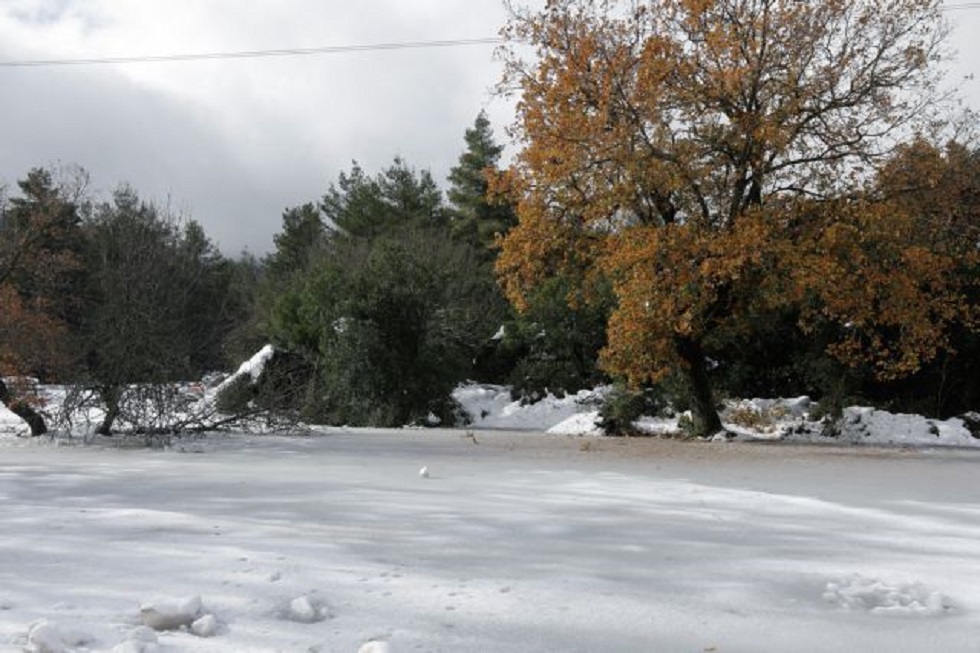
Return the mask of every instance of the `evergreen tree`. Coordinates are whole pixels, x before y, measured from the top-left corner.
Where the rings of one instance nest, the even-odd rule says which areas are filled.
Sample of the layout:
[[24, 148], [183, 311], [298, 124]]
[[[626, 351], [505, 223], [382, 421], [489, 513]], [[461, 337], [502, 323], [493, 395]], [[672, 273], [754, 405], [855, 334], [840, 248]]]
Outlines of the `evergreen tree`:
[[[306, 365], [299, 368], [316, 373], [304, 409], [308, 417], [332, 423], [394, 425], [425, 420], [431, 413], [448, 422], [454, 420], [451, 392], [455, 384], [472, 376], [474, 357], [502, 322], [507, 303], [500, 301], [492, 275], [471, 244], [448, 237], [445, 206], [429, 172], [418, 172], [397, 158], [392, 166], [371, 178], [356, 164], [332, 186], [320, 205], [326, 223], [332, 227], [321, 249], [309, 259], [304, 272], [279, 285], [277, 293], [269, 295], [272, 308], [266, 324], [268, 334], [282, 349], [302, 357]], [[486, 299], [497, 295], [496, 310]]]
[[398, 157], [392, 165], [373, 178], [368, 176], [355, 161], [350, 173], [341, 173], [336, 184], [332, 184], [320, 203], [320, 209], [328, 225], [349, 236], [356, 236], [370, 239], [397, 227], [442, 227], [446, 221], [446, 211], [443, 205], [442, 195], [428, 170], [416, 171]]
[[313, 254], [324, 244], [328, 233], [315, 204], [307, 203], [301, 206], [287, 209], [282, 216], [282, 231], [274, 237], [275, 251], [265, 261], [266, 272], [271, 280], [276, 283], [286, 280], [292, 275], [305, 270]]
[[512, 205], [503, 201], [491, 201], [488, 197], [488, 174], [495, 173], [504, 147], [495, 142], [493, 132], [485, 112], [481, 111], [472, 128], [466, 130], [465, 137], [467, 149], [460, 155], [457, 166], [453, 167], [448, 178], [450, 186], [446, 194], [452, 206], [450, 215], [453, 234], [484, 249], [488, 258], [497, 235], [502, 235], [517, 222]]

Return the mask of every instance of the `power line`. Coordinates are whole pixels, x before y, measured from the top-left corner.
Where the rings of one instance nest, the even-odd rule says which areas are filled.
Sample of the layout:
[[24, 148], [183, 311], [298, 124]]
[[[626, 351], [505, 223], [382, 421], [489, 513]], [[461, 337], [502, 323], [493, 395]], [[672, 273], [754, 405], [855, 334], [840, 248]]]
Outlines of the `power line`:
[[[16, 60], [0, 61], [0, 67], [41, 67], [175, 62], [190, 61], [238, 59], [317, 55], [416, 49], [439, 48], [479, 45], [498, 45], [504, 43], [504, 39], [497, 37], [480, 38], [386, 43], [337, 46], [322, 46], [306, 48], [293, 48], [203, 53], [183, 53], [177, 54], [86, 58], [76, 58], [33, 60]], [[960, 3], [942, 5], [941, 11], [980, 10], [980, 2], [964, 2]]]
[[399, 50], [454, 47], [480, 45], [495, 45], [503, 43], [503, 39], [496, 37], [483, 38], [406, 42], [337, 46], [322, 46], [307, 48], [292, 48], [227, 52], [197, 53], [114, 57], [0, 61], [0, 67], [39, 67], [173, 62], [299, 56]]

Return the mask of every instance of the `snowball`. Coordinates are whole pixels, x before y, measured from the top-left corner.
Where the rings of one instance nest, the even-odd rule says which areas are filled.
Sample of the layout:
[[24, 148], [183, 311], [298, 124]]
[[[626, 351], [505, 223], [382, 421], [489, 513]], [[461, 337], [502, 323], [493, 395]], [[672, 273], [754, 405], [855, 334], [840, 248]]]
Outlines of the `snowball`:
[[143, 624], [157, 631], [164, 630], [173, 630], [185, 626], [190, 626], [197, 618], [201, 610], [202, 604], [200, 596], [195, 596], [177, 602], [159, 601], [141, 605], [140, 614]]
[[286, 617], [290, 620], [302, 623], [312, 623], [322, 619], [322, 612], [308, 596], [303, 596], [293, 599], [290, 603]]
[[364, 644], [358, 649], [358, 653], [392, 653], [392, 649], [389, 643], [384, 641], [369, 641]]
[[216, 618], [212, 614], [207, 614], [193, 622], [191, 626], [191, 631], [196, 635], [200, 637], [212, 637], [218, 633], [218, 623]]
[[35, 623], [30, 627], [28, 635], [28, 644], [25, 650], [29, 653], [64, 653], [65, 649], [65, 645], [60, 631], [55, 625], [43, 620]]
[[429, 471], [427, 466], [423, 466], [419, 471], [418, 473], [420, 477], [424, 478], [428, 478], [429, 476]]

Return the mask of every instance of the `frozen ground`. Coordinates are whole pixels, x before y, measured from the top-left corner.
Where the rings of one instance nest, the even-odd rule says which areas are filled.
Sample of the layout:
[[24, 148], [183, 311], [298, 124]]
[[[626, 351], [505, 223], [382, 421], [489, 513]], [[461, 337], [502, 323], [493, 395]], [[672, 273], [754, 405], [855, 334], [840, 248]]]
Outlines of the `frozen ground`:
[[[88, 446], [55, 446], [48, 441], [0, 436], [0, 650], [141, 651], [310, 652], [607, 652], [980, 651], [980, 453], [968, 450], [879, 449], [756, 443], [684, 443], [651, 439], [610, 439], [502, 432], [337, 430], [304, 437], [214, 436], [162, 451]], [[142, 611], [197, 620], [195, 628], [158, 632], [138, 630]]]

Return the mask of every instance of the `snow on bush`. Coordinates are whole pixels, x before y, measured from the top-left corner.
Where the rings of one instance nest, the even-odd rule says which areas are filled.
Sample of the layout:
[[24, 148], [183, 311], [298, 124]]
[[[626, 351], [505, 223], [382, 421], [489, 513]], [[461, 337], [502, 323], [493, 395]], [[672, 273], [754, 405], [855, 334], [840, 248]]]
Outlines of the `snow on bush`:
[[211, 394], [218, 396], [224, 389], [229, 387], [241, 378], [248, 376], [250, 380], [253, 384], [259, 380], [265, 367], [275, 354], [275, 350], [273, 346], [267, 344], [248, 360], [243, 362], [235, 373], [229, 376], [216, 386]]
[[738, 432], [771, 434], [779, 431], [780, 427], [790, 422], [807, 421], [814, 403], [806, 396], [790, 399], [763, 399], [739, 400], [728, 402], [721, 415], [723, 421], [729, 429]]
[[929, 617], [940, 616], [951, 610], [950, 601], [940, 593], [929, 589], [918, 583], [891, 585], [880, 580], [867, 578], [856, 574], [844, 579], [828, 582], [823, 595], [823, 599], [846, 610], [866, 611], [878, 615], [903, 616], [924, 616]]
[[189, 627], [201, 616], [202, 608], [202, 601], [200, 596], [195, 596], [176, 601], [168, 600], [158, 600], [141, 604], [140, 617], [144, 625], [157, 631], [168, 630], [173, 630], [183, 627]]

